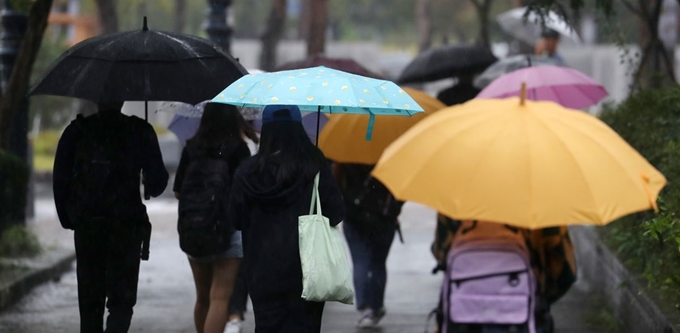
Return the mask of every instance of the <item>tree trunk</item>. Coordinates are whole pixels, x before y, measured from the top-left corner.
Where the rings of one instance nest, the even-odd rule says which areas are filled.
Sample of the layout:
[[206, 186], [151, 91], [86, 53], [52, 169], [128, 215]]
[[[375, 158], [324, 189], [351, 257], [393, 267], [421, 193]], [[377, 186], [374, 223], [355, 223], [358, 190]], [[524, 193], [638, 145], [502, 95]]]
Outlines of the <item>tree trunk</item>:
[[307, 55], [310, 56], [325, 52], [325, 44], [326, 30], [328, 18], [328, 0], [311, 0], [310, 12], [311, 18], [309, 28], [309, 33], [307, 43]]
[[117, 16], [116, 5], [115, 0], [96, 0], [96, 4], [97, 6], [100, 23], [102, 30], [102, 34], [106, 34], [118, 32], [118, 21]]
[[298, 39], [303, 40], [307, 40], [309, 35], [309, 29], [311, 18], [310, 14], [311, 0], [299, 0], [301, 3], [301, 10], [300, 15], [298, 21]]
[[32, 69], [43, 38], [53, 0], [36, 0], [29, 11], [28, 24], [26, 32], [22, 41], [12, 73], [6, 91], [0, 97], [0, 148], [7, 149], [9, 145], [9, 139], [11, 126], [15, 111], [26, 97], [28, 87]]
[[419, 52], [427, 51], [432, 45], [432, 33], [430, 12], [429, 10], [430, 0], [416, 0], [416, 12], [418, 25], [419, 47]]
[[636, 14], [642, 22], [640, 46], [643, 51], [640, 63], [634, 75], [633, 90], [640, 88], [660, 88], [667, 85], [677, 83], [674, 73], [673, 54], [673, 50], [667, 50], [664, 46], [659, 34], [659, 22], [662, 10], [664, 0], [639, 0], [637, 8], [630, 5], [627, 7]]
[[272, 6], [265, 31], [261, 38], [262, 45], [260, 57], [260, 69], [267, 71], [272, 71], [276, 65], [276, 54], [278, 43], [281, 38], [285, 26], [286, 18], [286, 0], [272, 0]]
[[183, 33], [186, 25], [186, 0], [175, 0], [174, 17], [174, 31], [179, 33]]
[[475, 6], [479, 20], [480, 28], [479, 34], [477, 38], [477, 43], [490, 47], [491, 43], [490, 38], [490, 34], [489, 27], [490, 29], [489, 17], [489, 13], [491, 8], [492, 0], [471, 0]]

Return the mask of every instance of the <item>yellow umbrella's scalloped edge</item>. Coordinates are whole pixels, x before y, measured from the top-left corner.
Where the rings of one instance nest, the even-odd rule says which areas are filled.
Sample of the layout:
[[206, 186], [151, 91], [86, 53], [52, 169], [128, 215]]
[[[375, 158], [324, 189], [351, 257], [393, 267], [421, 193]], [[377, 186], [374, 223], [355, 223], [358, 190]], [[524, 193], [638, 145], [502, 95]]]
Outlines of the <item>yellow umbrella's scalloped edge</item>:
[[[576, 221], [569, 223], [542, 223], [539, 225], [520, 222], [506, 221], [492, 221], [494, 222], [506, 224], [522, 228], [525, 228], [530, 225], [529, 229], [540, 229], [550, 227], [555, 227], [569, 225], [594, 225], [603, 226], [629, 215], [650, 210], [658, 211], [657, 198], [662, 189], [667, 185], [667, 181], [664, 175], [659, 172], [661, 183], [656, 189], [650, 189], [650, 185], [651, 178], [642, 172], [641, 176], [644, 188], [647, 193], [649, 200], [649, 206], [631, 209], [630, 211], [614, 215], [606, 221]], [[489, 217], [471, 216], [464, 216], [456, 214], [452, 214], [446, 209], [431, 206], [427, 203], [416, 200], [410, 200], [407, 198], [397, 195], [398, 189], [394, 188], [388, 184], [384, 183], [380, 175], [371, 171], [372, 176], [379, 180], [392, 192], [396, 199], [404, 202], [409, 201], [424, 205], [450, 218], [458, 220], [478, 220], [491, 221]]]
[[[462, 216], [450, 211], [451, 208], [446, 209], [443, 207], [433, 207], [431, 203], [420, 201], [415, 198], [407, 198], [400, 195], [401, 191], [398, 187], [408, 186], [402, 183], [394, 184], [387, 183], [380, 174], [376, 172], [383, 160], [387, 160], [392, 153], [392, 151], [396, 152], [406, 142], [408, 137], [427, 129], [429, 125], [447, 117], [453, 109], [469, 107], [484, 100], [472, 100], [467, 103], [447, 108], [425, 119], [412, 127], [403, 135], [386, 148], [377, 164], [378, 167], [372, 172], [373, 176], [380, 180], [395, 196], [399, 200], [416, 202], [434, 209], [445, 215], [458, 219], [463, 219], [492, 220], [492, 218], [481, 216]], [[618, 212], [598, 221], [556, 221], [552, 222], [548, 221], [541, 221], [541, 224], [535, 223], [527, 223], [507, 221], [498, 222], [521, 227], [538, 228], [557, 226], [586, 224], [593, 225], [605, 225], [628, 215], [652, 209], [658, 210], [656, 199], [667, 182], [666, 178], [653, 166], [640, 155], [651, 168], [655, 174], [651, 177], [647, 176], [641, 171], [641, 176], [642, 186], [641, 190], [645, 191], [647, 196], [647, 203], [644, 205], [631, 206], [628, 210]], [[529, 101], [530, 104], [558, 104], [551, 102], [541, 102]], [[511, 97], [507, 99], [513, 99], [519, 102], [521, 98]], [[607, 126], [618, 137], [625, 142], [617, 133]], [[582, 113], [576, 110], [571, 110], [581, 115]], [[640, 154], [631, 147], [638, 156]], [[583, 115], [596, 118], [591, 115]]]

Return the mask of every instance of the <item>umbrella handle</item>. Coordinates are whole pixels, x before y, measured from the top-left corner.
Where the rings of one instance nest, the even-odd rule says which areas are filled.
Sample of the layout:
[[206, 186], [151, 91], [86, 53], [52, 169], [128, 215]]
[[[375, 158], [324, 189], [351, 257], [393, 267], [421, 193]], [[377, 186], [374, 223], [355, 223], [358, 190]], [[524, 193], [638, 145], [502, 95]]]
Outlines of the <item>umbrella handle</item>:
[[524, 106], [527, 96], [527, 91], [526, 82], [522, 82], [522, 84], [520, 90], [520, 105]]
[[317, 113], [316, 132], [316, 146], [318, 149], [319, 144], [320, 126], [320, 122], [321, 106], [319, 106], [318, 109]]

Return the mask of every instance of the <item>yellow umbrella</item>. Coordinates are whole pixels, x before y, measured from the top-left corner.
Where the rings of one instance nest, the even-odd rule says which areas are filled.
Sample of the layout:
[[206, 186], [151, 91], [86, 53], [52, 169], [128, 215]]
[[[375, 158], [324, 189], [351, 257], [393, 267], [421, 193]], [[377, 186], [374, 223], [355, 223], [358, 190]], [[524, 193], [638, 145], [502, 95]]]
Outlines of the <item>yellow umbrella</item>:
[[416, 123], [435, 111], [447, 107], [443, 103], [423, 92], [418, 90], [404, 87], [403, 90], [423, 108], [425, 112], [416, 114], [410, 117], [379, 117], [375, 119], [373, 135], [371, 141], [366, 141], [363, 135], [368, 127], [369, 117], [364, 115], [344, 114], [330, 115], [329, 120], [321, 132], [319, 138], [319, 147], [329, 159], [343, 163], [376, 164], [385, 148]]
[[456, 219], [470, 219], [501, 222], [531, 229], [572, 224], [605, 224], [627, 214], [656, 207], [657, 195], [666, 183], [666, 178], [609, 127], [591, 115], [562, 107], [552, 102], [521, 102], [518, 97], [501, 100], [473, 100], [465, 104], [444, 109], [414, 126], [387, 148], [374, 170], [373, 174], [388, 187], [398, 199], [419, 202]]

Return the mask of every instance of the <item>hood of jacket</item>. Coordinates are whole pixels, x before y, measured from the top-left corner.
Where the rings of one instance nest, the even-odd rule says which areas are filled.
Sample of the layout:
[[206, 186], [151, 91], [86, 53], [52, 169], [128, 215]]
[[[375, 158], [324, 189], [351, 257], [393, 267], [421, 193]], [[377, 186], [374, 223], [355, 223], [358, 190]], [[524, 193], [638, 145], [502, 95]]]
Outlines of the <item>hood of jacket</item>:
[[307, 197], [306, 191], [311, 191], [310, 185], [314, 178], [306, 177], [296, 177], [289, 182], [279, 183], [275, 180], [278, 167], [276, 164], [267, 165], [262, 172], [255, 172], [252, 161], [254, 160], [250, 159], [241, 166], [244, 190], [252, 200], [262, 204], [266, 207], [275, 207], [288, 206], [293, 202], [299, 199], [300, 195]]

